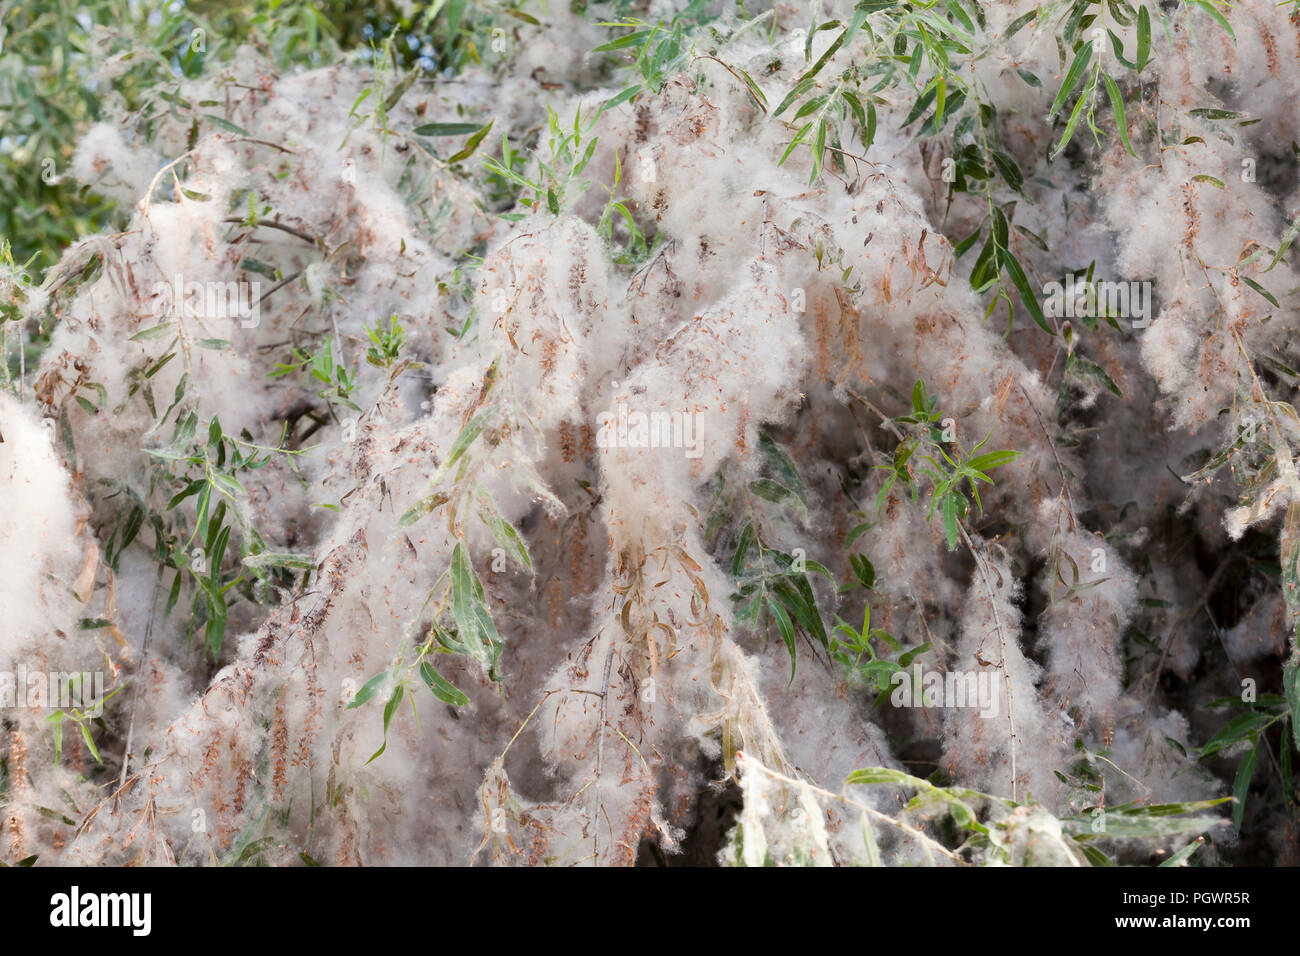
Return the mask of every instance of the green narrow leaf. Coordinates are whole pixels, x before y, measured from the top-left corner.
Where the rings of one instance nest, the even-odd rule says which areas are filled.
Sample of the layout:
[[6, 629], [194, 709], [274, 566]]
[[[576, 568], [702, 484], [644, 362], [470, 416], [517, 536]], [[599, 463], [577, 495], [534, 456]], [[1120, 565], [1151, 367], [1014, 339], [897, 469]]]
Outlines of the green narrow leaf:
[[747, 91], [754, 102], [759, 108], [765, 112], [767, 111], [767, 99], [763, 91], [747, 72], [743, 68], [735, 67], [746, 85]]
[[382, 720], [383, 726], [383, 741], [380, 747], [366, 762], [368, 764], [376, 759], [386, 751], [387, 735], [392, 717], [400, 704], [406, 689], [404, 685], [399, 685], [394, 691], [384, 708]]
[[1290, 723], [1296, 749], [1300, 751], [1300, 655], [1296, 655], [1283, 669], [1283, 680], [1284, 694], [1287, 700], [1290, 711]]
[[[829, 639], [819, 612], [815, 596], [806, 574], [790, 573], [786, 581], [778, 581], [774, 588], [782, 599], [792, 598], [788, 605], [799, 623], [810, 636], [825, 647], [829, 646]], [[815, 562], [805, 562], [811, 567]]]
[[417, 135], [429, 137], [446, 137], [470, 134], [478, 132], [483, 128], [474, 123], [431, 123], [416, 127], [412, 132]]
[[1070, 66], [1054, 100], [1047, 119], [1052, 119], [1061, 108], [1069, 96], [1080, 83], [1091, 61], [1093, 46], [1091, 42], [1081, 45]]
[[206, 645], [214, 660], [218, 657], [223, 642], [227, 619], [227, 609], [224, 599], [210, 590], [208, 594], [208, 619], [205, 629], [205, 637]]
[[247, 137], [251, 137], [250, 133], [241, 127], [236, 125], [221, 117], [207, 114], [203, 114], [202, 118], [223, 129]]
[[972, 269], [970, 280], [972, 286], [978, 293], [983, 291], [997, 278], [999, 257], [996, 243], [991, 235], [986, 241]]
[[1268, 291], [1255, 281], [1245, 276], [1240, 276], [1241, 280], [1245, 283], [1274, 306], [1280, 308], [1279, 301]]
[[502, 678], [498, 667], [503, 643], [492, 619], [481, 590], [481, 586], [475, 577], [475, 585], [478, 592], [473, 610], [481, 634], [487, 639], [488, 659], [488, 671], [490, 679], [499, 682]]
[[[1009, 226], [1004, 213], [1001, 209], [995, 206], [992, 213], [992, 221], [991, 234], [998, 251], [1009, 251]], [[999, 255], [999, 261], [1003, 258]]]
[[778, 163], [778, 166], [782, 165], [813, 127], [813, 123], [807, 123], [796, 134], [782, 155]]
[[593, 48], [591, 52], [595, 53], [613, 51], [637, 45], [641, 40], [647, 38], [653, 31], [649, 29], [644, 29], [629, 34]]
[[1017, 192], [1021, 192], [1023, 184], [1023, 174], [1019, 167], [1011, 157], [1001, 151], [993, 150], [992, 155], [993, 162], [1008, 185]]
[[[850, 36], [850, 28], [846, 27], [835, 39], [818, 60], [804, 75], [803, 79], [813, 79], [830, 59], [843, 45]], [[857, 26], [850, 27], [856, 32]], [[860, 26], [861, 20], [857, 20]]]
[[490, 497], [484, 492], [479, 495], [485, 506], [479, 513], [497, 541], [514, 560], [527, 570], [533, 570], [533, 566], [527, 546], [513, 525], [500, 515]]
[[394, 108], [421, 73], [419, 66], [411, 70], [407, 74], [394, 88], [384, 102], [383, 107], [385, 111], [390, 111]]
[[795, 122], [817, 111], [828, 99], [828, 95], [824, 94], [805, 101], [794, 115], [791, 121]]
[[1039, 248], [1046, 252], [1050, 252], [1050, 249], [1046, 241], [1036, 233], [1019, 224], [1012, 224], [1015, 231], [1027, 238]]
[[473, 444], [497, 413], [497, 406], [492, 405], [476, 414], [457, 436], [448, 452], [447, 458], [441, 463], [430, 484], [436, 484], [460, 459]]
[[866, 556], [859, 554], [850, 555], [850, 562], [851, 568], [858, 582], [865, 588], [869, 590], [874, 588], [876, 574], [873, 565]]
[[866, 124], [866, 119], [865, 112], [860, 99], [854, 92], [847, 90], [843, 90], [840, 94], [841, 98], [850, 109], [860, 129], [865, 130]]
[[473, 571], [462, 543], [458, 542], [454, 547], [451, 564], [451, 575], [453, 587], [453, 614], [457, 627], [459, 641], [465, 645], [475, 657], [481, 660], [487, 659], [481, 642], [476, 618], [473, 611], [473, 585], [471, 579]]
[[1004, 263], [1004, 267], [1021, 297], [1023, 303], [1035, 322], [1042, 329], [1050, 334], [1056, 335], [1043, 313], [1037, 297], [1020, 265], [1013, 255], [1008, 254]]
[[827, 134], [827, 122], [824, 117], [817, 123], [817, 133], [813, 148], [814, 156], [814, 163], [810, 178], [810, 184], [815, 181], [822, 168], [824, 161], [824, 156]]
[[773, 117], [777, 117], [804, 94], [813, 88], [815, 80], [812, 78], [808, 78], [797, 83], [780, 103], [777, 108], [773, 113]]
[[766, 600], [767, 607], [772, 616], [777, 623], [778, 629], [791, 657], [791, 682], [795, 676], [796, 658], [796, 645], [793, 625], [784, 607], [773, 597], [769, 595]]
[[352, 702], [348, 704], [346, 709], [355, 709], [365, 704], [375, 693], [384, 682], [387, 677], [387, 670], [374, 676], [365, 683], [357, 693]]
[[[1267, 272], [1272, 270], [1288, 251], [1294, 240], [1300, 232], [1300, 218], [1297, 218], [1288, 229], [1283, 238], [1282, 242], [1269, 265], [1262, 271]], [[1300, 152], [1297, 152], [1297, 159], [1300, 159]]]
[[1235, 800], [1233, 811], [1233, 823], [1235, 830], [1239, 833], [1242, 825], [1246, 800], [1251, 781], [1253, 777], [1263, 739], [1262, 734], [1256, 741], [1255, 746], [1243, 757], [1236, 774], [1233, 787], [1233, 793]]
[[1172, 856], [1158, 865], [1160, 867], [1182, 867], [1186, 862], [1203, 843], [1203, 839], [1199, 838], [1177, 852]]
[[795, 493], [790, 489], [776, 481], [768, 478], [760, 478], [750, 482], [749, 487], [753, 493], [766, 500], [776, 503], [781, 503], [789, 499], [797, 499]]
[[1042, 84], [1040, 79], [1033, 72], [1021, 67], [1017, 67], [1016, 70], [1021, 79], [1028, 85], [1034, 88], [1041, 88]]
[[958, 523], [956, 514], [957, 506], [957, 496], [953, 494], [946, 494], [941, 501], [941, 507], [942, 521], [949, 550], [955, 550], [959, 539]]
[[1150, 60], [1151, 32], [1150, 15], [1144, 3], [1138, 11], [1137, 32], [1137, 47], [1136, 56], [1137, 72], [1141, 72]]
[[846, 785], [853, 785], [893, 784], [914, 787], [920, 790], [925, 791], [936, 789], [927, 781], [896, 770], [880, 767], [872, 767], [857, 770], [850, 773], [846, 779]]
[[1243, 740], [1250, 738], [1266, 725], [1272, 722], [1275, 717], [1256, 711], [1246, 711], [1238, 715], [1211, 737], [1209, 741], [1196, 752], [1196, 759], [1203, 760]]
[[1080, 96], [1070, 116], [1061, 140], [1052, 152], [1053, 159], [1064, 150], [1071, 140], [1077, 125], [1091, 96], [1091, 92], [1096, 87], [1091, 87]]
[[922, 115], [934, 101], [937, 94], [937, 77], [936, 81], [932, 81], [918, 97], [904, 120], [900, 125], [900, 129], [908, 126]]
[[89, 751], [98, 764], [102, 764], [103, 762], [86, 723], [82, 722], [79, 726], [83, 739]]
[[1096, 846], [1086, 842], [1077, 842], [1078, 848], [1084, 855], [1092, 867], [1113, 867], [1116, 865], [1110, 857]]
[[1113, 30], [1107, 29], [1107, 34], [1110, 40], [1117, 61], [1127, 69], [1136, 70], [1137, 68], [1136, 63], [1129, 60], [1124, 56], [1124, 48], [1123, 43]]
[[467, 140], [463, 148], [447, 160], [448, 164], [459, 162], [468, 158], [473, 154], [494, 124], [493, 121], [482, 127]]
[[780, 482], [793, 491], [806, 504], [806, 488], [791, 456], [775, 442], [767, 433], [762, 432], [759, 439], [760, 450], [768, 467], [778, 475]]
[[1102, 78], [1109, 96], [1119, 135], [1123, 144], [1130, 155], [1137, 158], [1130, 141], [1127, 129], [1126, 115], [1123, 98], [1117, 84], [1109, 74], [1102, 72]]
[[1075, 363], [1081, 371], [1091, 376], [1118, 397], [1123, 398], [1123, 394], [1121, 390], [1108, 373], [1098, 364], [1081, 356], [1075, 355]]
[[602, 104], [597, 116], [608, 110], [612, 109], [633, 98], [642, 88], [640, 84], [634, 84]]
[[453, 706], [468, 706], [469, 700], [467, 696], [438, 673], [428, 660], [422, 660], [420, 666], [420, 672], [423, 679], [435, 697], [444, 702]]
[[64, 712], [61, 710], [56, 710], [46, 718], [46, 721], [53, 724], [52, 734], [54, 750], [54, 759], [56, 764], [61, 761], [63, 742], [63, 724]]
[[168, 322], [164, 322], [159, 324], [145, 329], [131, 336], [129, 341], [143, 341], [173, 332], [176, 329], [174, 323]]
[[1029, 23], [1037, 18], [1039, 11], [1037, 7], [1027, 13], [1022, 15], [1014, 20], [1007, 28], [1002, 37], [1003, 40], [1008, 40]]
[[966, 466], [982, 472], [1013, 462], [1022, 456], [1022, 452], [1011, 450], [1001, 450], [986, 453], [968, 460]]
[[756, 537], [752, 523], [747, 521], [740, 532], [731, 566], [732, 577], [740, 577], [745, 568], [745, 562], [749, 549]]
[[1219, 24], [1229, 35], [1235, 44], [1236, 40], [1235, 33], [1227, 20], [1217, 8], [1212, 3], [1207, 0], [1190, 0], [1190, 4], [1203, 10], [1219, 23]]
[[274, 567], [285, 567], [306, 570], [316, 568], [316, 561], [312, 555], [286, 552], [262, 552], [257, 554], [244, 557], [241, 562], [247, 567], [253, 568]]

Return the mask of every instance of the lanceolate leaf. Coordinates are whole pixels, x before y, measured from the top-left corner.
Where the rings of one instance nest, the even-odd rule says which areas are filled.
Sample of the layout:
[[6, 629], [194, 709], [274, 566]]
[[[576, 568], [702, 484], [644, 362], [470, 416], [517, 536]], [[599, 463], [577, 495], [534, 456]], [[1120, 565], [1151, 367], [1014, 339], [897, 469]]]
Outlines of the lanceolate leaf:
[[1090, 43], [1083, 43], [1077, 52], [1068, 70], [1049, 111], [1048, 119], [1053, 118], [1059, 111], [1070, 95], [1082, 80], [1091, 61], [1094, 46]]
[[1039, 327], [1050, 334], [1055, 334], [1042, 311], [1036, 295], [1018, 262], [1013, 256], [1008, 255], [1004, 264], [1007, 272], [1020, 295], [1022, 302], [1032, 318]]
[[1119, 136], [1129, 154], [1136, 158], [1136, 154], [1133, 149], [1129, 139], [1123, 97], [1116, 83], [1107, 73], [1103, 73], [1102, 77], [1111, 103]]
[[1144, 2], [1140, 7], [1138, 12], [1136, 61], [1137, 69], [1140, 73], [1150, 60], [1151, 32], [1150, 15]]

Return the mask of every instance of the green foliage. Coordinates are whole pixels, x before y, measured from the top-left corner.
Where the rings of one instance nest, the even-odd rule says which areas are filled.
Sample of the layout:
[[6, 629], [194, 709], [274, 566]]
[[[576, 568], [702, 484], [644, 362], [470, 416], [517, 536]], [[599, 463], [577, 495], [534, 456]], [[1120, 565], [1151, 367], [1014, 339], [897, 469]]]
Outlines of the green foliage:
[[360, 708], [382, 690], [388, 693], [382, 714], [383, 744], [366, 762], [372, 762], [385, 752], [390, 724], [404, 697], [408, 697], [418, 721], [415, 699], [409, 687], [417, 674], [436, 699], [453, 707], [466, 706], [470, 699], [442, 675], [434, 665], [435, 654], [453, 654], [469, 658], [480, 664], [491, 680], [502, 681], [500, 666], [504, 642], [493, 621], [484, 589], [463, 543], [458, 541], [454, 546], [449, 567], [436, 582], [424, 607], [433, 609], [426, 637], [410, 652], [411, 641], [404, 641], [398, 655], [389, 668], [369, 678], [348, 705], [348, 709]]
[[[503, 516], [496, 500], [479, 479], [501, 441], [511, 410], [499, 358], [489, 365], [472, 414], [450, 445], [421, 498], [400, 517], [398, 526], [409, 527], [441, 511], [455, 539], [449, 563], [428, 591], [422, 610], [426, 615], [419, 627], [422, 634], [407, 634], [390, 668], [368, 680], [349, 706], [360, 707], [382, 689], [393, 686], [383, 712], [384, 735], [405, 693], [415, 709], [415, 699], [409, 688], [417, 676], [439, 701], [456, 707], [467, 705], [468, 697], [440, 673], [434, 663], [437, 655], [451, 654], [472, 660], [495, 683], [504, 679], [500, 663], [505, 643], [495, 624], [485, 590], [465, 543], [464, 515], [474, 515], [499, 543], [502, 560], [507, 556], [531, 575], [534, 567], [527, 545], [517, 529]], [[544, 487], [530, 464], [519, 464], [518, 471], [540, 497], [558, 505], [557, 500]], [[383, 753], [383, 746], [370, 759], [375, 759]]]
[[[350, 398], [356, 386], [356, 373], [352, 372], [335, 357], [335, 340], [327, 335], [323, 341], [323, 348], [313, 352], [298, 348], [291, 349], [292, 362], [278, 364], [269, 377], [278, 378], [300, 371], [305, 371], [321, 386], [316, 393], [328, 406], [333, 417], [337, 420], [335, 406], [341, 406], [357, 411], [361, 410]], [[400, 327], [396, 327], [396, 334], [390, 326], [390, 336], [384, 340], [394, 349], [393, 358], [404, 336], [393, 337], [400, 332]], [[379, 346], [372, 331], [371, 339]], [[376, 352], [373, 347], [368, 353], [368, 360], [371, 352]], [[387, 352], [375, 354], [387, 356]]]
[[[518, 188], [515, 194], [518, 202], [535, 211], [544, 204], [551, 214], [557, 216], [588, 187], [589, 183], [579, 178], [594, 154], [597, 140], [589, 136], [594, 120], [583, 126], [581, 108], [576, 111], [572, 128], [562, 127], [556, 113], [548, 105], [549, 159], [544, 160], [537, 154], [538, 179], [524, 175], [525, 164], [521, 156], [512, 149], [507, 136], [503, 134], [501, 160], [486, 156], [483, 161], [485, 167], [505, 183]], [[519, 218], [516, 214], [505, 218]]]
[[627, 238], [623, 250], [615, 251], [611, 258], [620, 265], [635, 266], [649, 258], [658, 249], [663, 237], [657, 234], [652, 244], [648, 246], [644, 231], [636, 220], [625, 201], [616, 199], [615, 196], [622, 179], [622, 157], [616, 150], [613, 183], [608, 188], [608, 198], [597, 226], [597, 233], [608, 243], [614, 245], [615, 220], [613, 215], [617, 212]]
[[[102, 766], [103, 762], [93, 738], [90, 724], [95, 723], [102, 727], [104, 723], [102, 715], [92, 714], [90, 710], [71, 708], [67, 710], [57, 709], [46, 717], [46, 722], [52, 725], [52, 736], [54, 747], [54, 760], [56, 764], [61, 763], [65, 720], [75, 724], [92, 758]], [[118, 694], [121, 689], [120, 685], [105, 696], [102, 701], [97, 702], [99, 707]]]
[[371, 344], [367, 349], [366, 358], [368, 363], [378, 368], [391, 369], [398, 359], [401, 348], [406, 340], [406, 333], [395, 314], [390, 317], [388, 328], [384, 329], [381, 322], [376, 322], [375, 328], [365, 327]]
[[[880, 628], [872, 628], [870, 624], [870, 605], [864, 603], [863, 623], [860, 629], [855, 629], [838, 617], [835, 631], [845, 636], [831, 640], [830, 655], [858, 681], [878, 692], [877, 706], [881, 705], [894, 683], [893, 674], [905, 671], [916, 657], [932, 648], [929, 642], [907, 649], [892, 635]], [[879, 640], [885, 649], [885, 655], [880, 654], [872, 644], [872, 640]], [[890, 659], [889, 653], [899, 654], [897, 660]]]
[[1233, 823], [1237, 832], [1241, 831], [1248, 792], [1256, 771], [1261, 749], [1267, 746], [1266, 732], [1275, 724], [1282, 724], [1281, 745], [1285, 760], [1281, 766], [1274, 765], [1281, 777], [1280, 782], [1289, 817], [1294, 821], [1296, 782], [1291, 772], [1290, 750], [1291, 740], [1286, 727], [1293, 717], [1287, 696], [1260, 693], [1257, 699], [1246, 701], [1239, 697], [1222, 698], [1209, 703], [1210, 708], [1229, 708], [1238, 712], [1191, 755], [1196, 760], [1203, 761], [1237, 752], [1241, 753], [1233, 783]]
[[[951, 850], [960, 857], [978, 851], [988, 865], [1061, 865], [1080, 860], [1094, 866], [1114, 866], [1114, 861], [1098, 844], [1099, 840], [1157, 839], [1177, 835], [1202, 833], [1226, 821], [1201, 813], [1225, 803], [1231, 798], [1156, 805], [1122, 804], [1059, 819], [1056, 825], [1031, 826], [1035, 815], [1051, 816], [1042, 807], [1032, 803], [1019, 802], [962, 787], [940, 786], [898, 770], [876, 767], [853, 771], [845, 782], [850, 785], [893, 785], [917, 791], [903, 809], [903, 814], [941, 809], [957, 830]], [[1059, 837], [1051, 836], [1059, 828]]]
[[[993, 451], [978, 455], [966, 452], [956, 439], [954, 421], [947, 429], [935, 397], [929, 395], [923, 382], [918, 380], [912, 390], [912, 413], [889, 420], [894, 424], [907, 429], [907, 434], [895, 448], [890, 466], [878, 466], [887, 473], [876, 500], [877, 511], [896, 484], [906, 489], [915, 502], [923, 486], [917, 475], [929, 480], [930, 496], [927, 518], [932, 518], [937, 509], [940, 514], [949, 548], [955, 549], [960, 538], [960, 523], [972, 515], [971, 498], [976, 513], [983, 514], [977, 485], [981, 482], [993, 484], [987, 472], [997, 467], [1011, 463], [1021, 456], [1020, 452], [1009, 450]], [[973, 447], [972, 452], [978, 452], [988, 441], [990, 434]], [[970, 493], [963, 491], [963, 482]]]
[[98, 27], [133, 31], [141, 47], [152, 50], [112, 82], [114, 88], [128, 95], [158, 80], [160, 63], [188, 36], [183, 16], [164, 15], [156, 25], [148, 23], [146, 7], [106, 1], [74, 4], [67, 0], [51, 3], [29, 0], [6, 5], [0, 13], [4, 52], [0, 59], [0, 125], [5, 131], [0, 148], [0, 189], [9, 200], [0, 205], [0, 235], [13, 244], [18, 259], [36, 267], [38, 274], [56, 262], [68, 245], [85, 234], [101, 230], [111, 219], [112, 203], [76, 187], [67, 173], [80, 131], [100, 115], [104, 93], [89, 86], [91, 29]]
[[807, 516], [807, 491], [797, 468], [788, 453], [766, 434], [759, 437], [763, 465], [758, 477], [742, 483], [729, 482], [725, 470], [716, 475], [713, 506], [705, 527], [710, 540], [720, 542], [724, 528], [732, 528], [727, 564], [736, 589], [731, 598], [738, 605], [734, 616], [765, 633], [774, 625], [791, 658], [791, 680], [795, 672], [797, 636], [801, 635], [829, 651], [831, 644], [811, 583], [813, 574], [820, 574], [833, 583], [834, 578], [824, 565], [806, 556], [802, 548], [783, 549], [774, 543], [778, 535], [786, 534]]
[[22, 374], [27, 363], [27, 346], [21, 322], [24, 309], [30, 301], [33, 283], [29, 270], [39, 253], [34, 251], [25, 263], [20, 264], [14, 261], [11, 247], [7, 239], [0, 238], [0, 357], [3, 363], [3, 389], [16, 394], [22, 381]]
[[615, 29], [628, 29], [632, 31], [593, 49], [592, 53], [616, 54], [633, 81], [602, 105], [599, 113], [634, 99], [641, 92], [658, 93], [671, 77], [685, 68], [693, 53], [690, 33], [708, 20], [706, 0], [690, 0], [683, 9], [677, 12], [668, 24], [651, 23], [630, 17], [598, 24]]
[[[206, 125], [243, 133], [219, 115], [216, 103], [192, 104], [179, 95], [179, 78], [194, 78], [232, 57], [242, 43], [254, 45], [282, 69], [318, 66], [337, 60], [343, 51], [356, 49], [382, 73], [376, 82], [385, 95], [367, 92], [371, 111], [386, 112], [419, 73], [457, 73], [467, 65], [493, 60], [504, 69], [509, 57], [489, 51], [494, 39], [505, 38], [515, 46], [514, 30], [539, 22], [523, 8], [531, 3], [440, 0], [415, 8], [390, 0], [360, 5], [343, 0], [272, 0], [264, 5], [220, 0], [191, 0], [162, 9], [132, 0], [17, 0], [0, 11], [4, 51], [0, 61], [0, 123], [6, 132], [0, 147], [0, 189], [15, 201], [0, 205], [0, 237], [9, 239], [20, 262], [33, 259], [38, 274], [53, 265], [73, 241], [111, 226], [122, 227], [129, 211], [74, 183], [66, 173], [78, 139], [88, 124], [101, 118], [110, 93], [120, 96], [145, 133], [160, 115], [189, 118], [195, 134]], [[97, 58], [122, 57], [121, 66], [108, 81], [93, 81]], [[389, 88], [389, 74], [403, 77]]]
[[[964, 65], [984, 58], [1037, 18], [1037, 10], [1018, 19], [1000, 36], [984, 39], [984, 14], [978, 3], [967, 6], [955, 0], [862, 0], [847, 23], [836, 20], [814, 24], [808, 32], [804, 58], [811, 63], [771, 115], [777, 118], [796, 105], [790, 121], [795, 132], [781, 160], [783, 164], [800, 144], [812, 149], [811, 183], [823, 169], [829, 149], [836, 169], [844, 171], [846, 157], [856, 160], [846, 146], [854, 133], [868, 157], [878, 125], [877, 108], [900, 96], [910, 98], [912, 104], [901, 125], [915, 128], [918, 139], [950, 134], [949, 204], [956, 193], [981, 192], [988, 212], [976, 231], [955, 245], [958, 258], [983, 238], [984, 243], [971, 272], [971, 285], [979, 292], [994, 291], [989, 311], [1001, 300], [1012, 310], [1011, 290], [1017, 294], [1036, 325], [1051, 333], [1030, 281], [1011, 247], [1009, 227], [1015, 203], [997, 203], [994, 193], [995, 174], [1019, 199], [1026, 199], [1024, 173], [999, 140], [996, 106], [983, 101], [976, 85], [962, 73]], [[834, 77], [821, 76], [831, 58], [842, 49], [855, 50], [849, 66]], [[825, 30], [838, 31], [827, 50], [813, 63], [811, 59], [813, 36]], [[1037, 77], [1022, 70], [1027, 83], [1041, 85]]]
[[[111, 532], [104, 551], [113, 567], [144, 525], [153, 528], [156, 559], [174, 572], [165, 610], [170, 613], [186, 588], [192, 592], [191, 633], [202, 626], [206, 650], [216, 660], [221, 653], [230, 602], [236, 595], [260, 604], [268, 584], [288, 585], [293, 580], [287, 569], [311, 568], [310, 558], [271, 550], [248, 516], [245, 491], [238, 475], [265, 468], [276, 456], [284, 456], [290, 464], [301, 451], [286, 448], [283, 434], [275, 446], [258, 445], [246, 430], [238, 436], [228, 435], [215, 417], [201, 434], [197, 414], [182, 408], [177, 413], [170, 445], [146, 450], [154, 461], [146, 494], [129, 486], [104, 480], [112, 492], [125, 495], [130, 503], [125, 521]], [[233, 535], [241, 562], [226, 561]], [[186, 383], [182, 378], [173, 407], [181, 401]]]
[[[893, 675], [907, 669], [915, 658], [931, 649], [930, 641], [908, 649], [893, 635], [881, 628], [872, 628], [869, 596], [876, 584], [876, 572], [871, 562], [864, 554], [848, 553], [848, 561], [851, 577], [837, 589], [840, 596], [861, 590], [868, 593], [863, 598], [863, 622], [860, 628], [854, 628], [838, 615], [829, 648], [830, 656], [842, 666], [852, 682], [877, 691], [875, 705], [880, 706], [889, 695], [894, 680]], [[845, 545], [846, 549], [851, 549], [855, 540], [871, 526], [864, 522], [849, 532]]]
[[[835, 170], [845, 171], [845, 160], [859, 160], [849, 147], [855, 135], [867, 159], [877, 130], [877, 107], [900, 101], [912, 103], [900, 127], [913, 128], [918, 139], [949, 138], [944, 179], [949, 183], [949, 205], [956, 194], [979, 193], [987, 211], [977, 230], [954, 244], [958, 258], [983, 241], [969, 276], [976, 292], [992, 292], [988, 312], [1004, 301], [1011, 330], [1014, 292], [1036, 326], [1055, 335], [1041, 308], [1034, 286], [1011, 245], [1015, 203], [1032, 201], [1024, 173], [1000, 140], [997, 107], [985, 100], [974, 78], [973, 64], [1009, 47], [1016, 35], [1026, 29], [1054, 30], [1065, 76], [1052, 101], [1047, 119], [1065, 124], [1050, 155], [1055, 159], [1069, 144], [1082, 120], [1099, 146], [1103, 140], [1096, 116], [1099, 88], [1106, 90], [1120, 143], [1136, 158], [1129, 136], [1124, 93], [1119, 79], [1106, 68], [1103, 45], [1108, 39], [1116, 61], [1136, 77], [1152, 60], [1152, 12], [1160, 25], [1166, 24], [1160, 8], [1122, 0], [1072, 0], [1050, 25], [1048, 21], [1063, 5], [1042, 6], [1019, 17], [998, 35], [988, 34], [982, 6], [973, 0], [861, 0], [847, 20], [814, 21], [808, 30], [804, 53], [807, 65], [771, 115], [786, 121], [793, 135], [780, 161], [784, 163], [800, 146], [812, 150], [810, 184], [816, 181], [830, 157]], [[852, 51], [847, 66], [836, 75], [827, 74], [828, 63], [842, 51]], [[813, 39], [825, 30], [835, 37], [814, 63]], [[1133, 57], [1129, 60], [1115, 26], [1134, 30]], [[1197, 2], [1230, 33], [1232, 29], [1212, 3]], [[1017, 68], [1025, 83], [1040, 89], [1043, 81], [1029, 70]], [[1046, 241], [1016, 224], [1015, 230], [1046, 251]], [[1003, 187], [1011, 192], [1011, 202], [996, 195]]]
[[[118, 95], [145, 130], [159, 115], [189, 113], [195, 124], [224, 122], [206, 105], [189, 104], [178, 93], [178, 79], [199, 76], [210, 63], [229, 58], [240, 43], [251, 40], [270, 52], [283, 67], [296, 63], [319, 64], [338, 54], [333, 35], [359, 36], [368, 18], [381, 19], [397, 5], [385, 2], [365, 12], [340, 0], [277, 0], [258, 12], [227, 2], [195, 0], [161, 9], [149, 4], [119, 0], [22, 0], [6, 5], [2, 14], [4, 56], [0, 58], [0, 122], [6, 133], [0, 148], [0, 189], [15, 201], [0, 205], [0, 235], [11, 240], [21, 261], [36, 256], [35, 267], [41, 272], [56, 263], [66, 247], [83, 236], [123, 222], [127, 211], [73, 182], [67, 172], [78, 139], [88, 124], [101, 118], [109, 93]], [[94, 82], [95, 58], [121, 57], [121, 68], [106, 82]]]

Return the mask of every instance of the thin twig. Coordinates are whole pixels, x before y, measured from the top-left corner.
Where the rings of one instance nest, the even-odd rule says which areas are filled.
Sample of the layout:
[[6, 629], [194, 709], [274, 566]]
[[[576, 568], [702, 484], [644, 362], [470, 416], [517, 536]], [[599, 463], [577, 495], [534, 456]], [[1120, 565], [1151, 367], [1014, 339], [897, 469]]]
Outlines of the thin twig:
[[264, 140], [250, 137], [237, 137], [235, 141], [240, 141], [269, 147], [291, 155], [297, 155], [296, 151], [287, 148], [279, 144]]
[[282, 280], [261, 296], [258, 301], [259, 306], [276, 291], [288, 284], [294, 281], [303, 274], [303, 270], [298, 270]]
[[613, 650], [613, 641], [607, 653], [604, 667], [601, 698], [600, 727], [596, 772], [597, 778], [601, 776], [602, 771], [607, 712], [609, 680], [612, 662]]
[[1007, 647], [1006, 632], [997, 608], [997, 600], [988, 575], [983, 557], [976, 552], [974, 545], [963, 525], [959, 522], [957, 527], [980, 572], [990, 604], [999, 638], [1001, 650], [1001, 664], [1007, 689], [1008, 703], [1008, 715], [1010, 738], [1011, 778], [1011, 801], [1017, 800], [1017, 737], [1014, 719], [1014, 702], [1007, 658]]
[[1162, 651], [1146, 697], [1146, 709], [1150, 708], [1152, 698], [1176, 634], [1198, 611], [1208, 603], [1225, 571], [1237, 555], [1235, 551], [1222, 561], [1209, 580], [1201, 590], [1201, 597], [1197, 602], [1175, 621], [1170, 634], [1163, 643]]
[[131, 693], [131, 707], [127, 738], [123, 756], [121, 772], [119, 778], [119, 792], [125, 785], [131, 752], [138, 696], [138, 682], [139, 668], [145, 664], [154, 624], [157, 600], [163, 572], [163, 566], [160, 562], [157, 570], [145, 635], [141, 650], [137, 672], [137, 682], [133, 685]]
[[1022, 383], [1020, 388], [1028, 405], [1033, 412], [1042, 430], [1060, 473], [1062, 481], [1062, 487], [1069, 504], [1073, 526], [1071, 530], [1077, 529], [1078, 523], [1077, 514], [1066, 470], [1053, 440], [1039, 411]]
[[[261, 220], [255, 223], [251, 224], [251, 228], [263, 227], [276, 229], [299, 238], [314, 246], [319, 244], [317, 240], [311, 236], [294, 228], [279, 222], [266, 220]], [[222, 222], [234, 224], [250, 225], [245, 218], [233, 217], [227, 217]]]
[[[1241, 673], [1222, 635], [1222, 631], [1206, 603], [1202, 601], [1201, 606], [1233, 670], [1239, 685], [1243, 682]], [[1278, 773], [1285, 789], [1287, 785], [1286, 777], [1282, 775], [1280, 766], [1266, 735], [1261, 731], [1260, 736], [1273, 769]]]
[[859, 810], [922, 841], [927, 848], [933, 848], [962, 866], [970, 865], [964, 859], [914, 826], [910, 826], [888, 815], [865, 804], [840, 794], [836, 794], [808, 782], [789, 777], [774, 770], [751, 758], [744, 761], [744, 769], [748, 771], [758, 771], [789, 786], [808, 789], [813, 793]]

